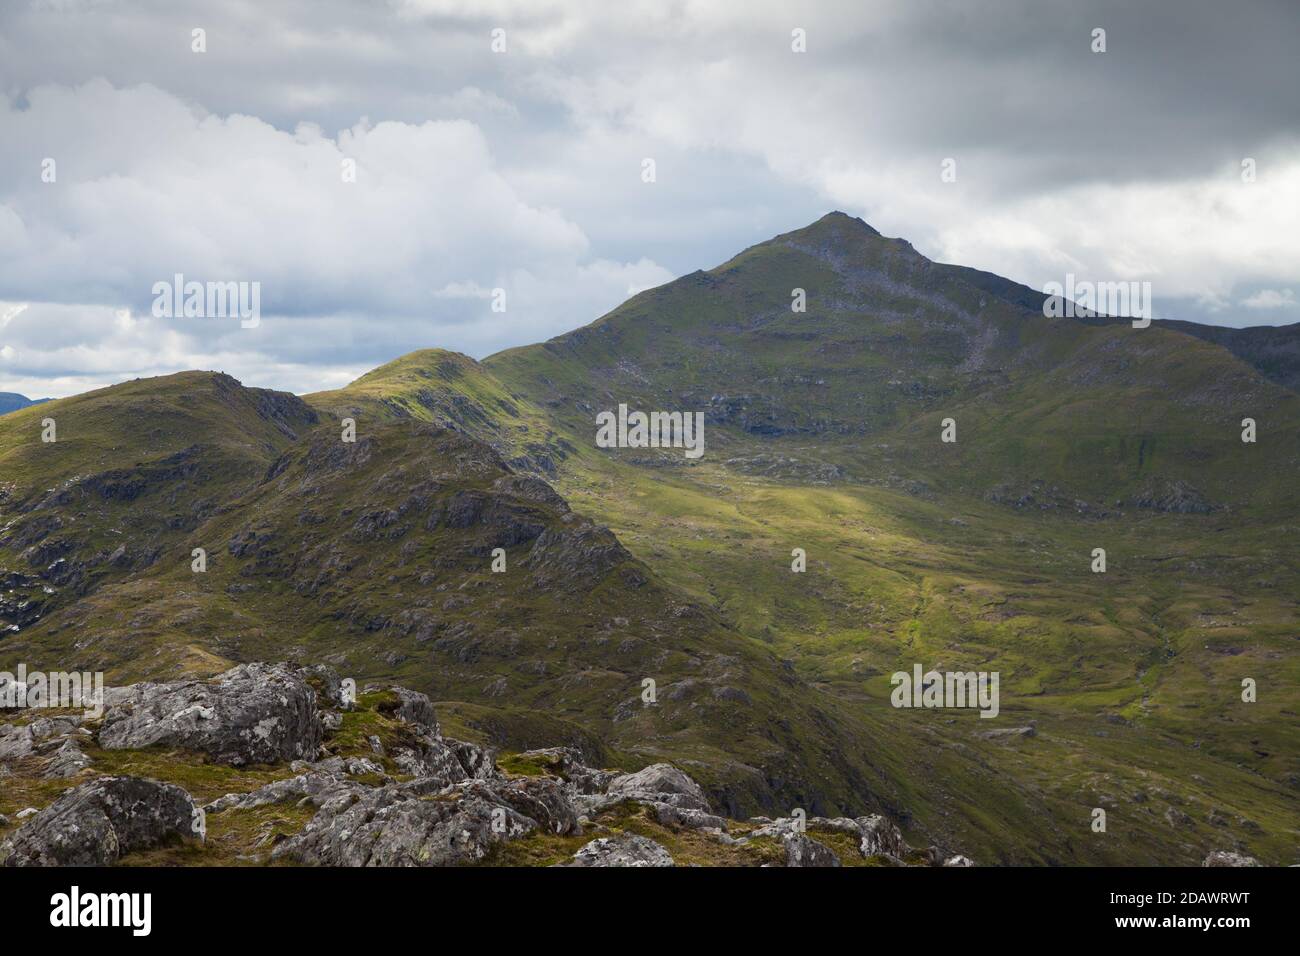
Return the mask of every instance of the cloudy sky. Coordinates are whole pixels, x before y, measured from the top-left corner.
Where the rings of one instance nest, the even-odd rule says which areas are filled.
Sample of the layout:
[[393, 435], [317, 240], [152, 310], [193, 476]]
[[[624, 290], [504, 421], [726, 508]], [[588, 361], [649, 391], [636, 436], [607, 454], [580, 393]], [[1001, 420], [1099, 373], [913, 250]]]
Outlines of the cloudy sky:
[[[1087, 2], [1083, 0], [853, 0], [794, 4], [747, 0], [229, 0], [6, 0], [0, 4], [0, 390], [55, 397], [138, 376], [195, 368], [224, 369], [249, 384], [308, 391], [337, 386], [407, 350], [439, 345], [479, 357], [585, 325], [636, 291], [724, 261], [743, 248], [842, 208], [931, 257], [985, 268], [1037, 287], [1066, 278], [1151, 281], [1158, 314], [1236, 326], [1300, 321], [1300, 5], [1290, 0]], [[236, 318], [155, 318], [153, 286], [180, 273], [190, 280], [259, 282], [261, 324], [243, 329]], [[505, 312], [493, 311], [492, 289], [505, 289]], [[1093, 52], [1095, 28], [1105, 29], [1105, 52]], [[945, 159], [955, 160], [956, 181], [941, 177]], [[655, 181], [642, 181], [645, 159], [654, 159]]]

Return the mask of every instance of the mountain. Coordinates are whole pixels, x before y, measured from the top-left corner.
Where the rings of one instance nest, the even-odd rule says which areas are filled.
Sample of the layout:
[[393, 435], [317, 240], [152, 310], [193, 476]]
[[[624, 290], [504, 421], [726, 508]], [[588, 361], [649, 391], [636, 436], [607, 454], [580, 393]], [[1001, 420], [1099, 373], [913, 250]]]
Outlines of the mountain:
[[[437, 349], [404, 355], [342, 389], [296, 397], [197, 372], [121, 385], [6, 416], [0, 426], [0, 620], [0, 665], [104, 668], [115, 681], [217, 673], [245, 660], [296, 660], [428, 692], [456, 738], [517, 752], [563, 744], [625, 771], [662, 761], [683, 767], [726, 814], [889, 815], [913, 844], [957, 847], [982, 863], [1196, 863], [1227, 845], [1269, 863], [1296, 863], [1298, 584], [1295, 525], [1300, 398], [1285, 382], [1284, 344], [1253, 347], [1160, 324], [1045, 318], [1040, 295], [995, 276], [933, 262], [857, 219], [837, 213], [633, 298], [586, 328], [480, 361]], [[891, 675], [914, 668], [1000, 674], [999, 715], [891, 706]], [[597, 414], [628, 409], [704, 414], [704, 453], [597, 445]], [[58, 443], [39, 442], [42, 417], [57, 419]], [[1259, 683], [1257, 702], [1242, 701], [1242, 679]], [[191, 571], [193, 548], [206, 549], [207, 571]], [[1258, 441], [1241, 441], [1244, 417], [1255, 419]], [[1090, 828], [1097, 807], [1110, 816], [1105, 834]], [[492, 571], [494, 548], [505, 550], [506, 571]], [[344, 419], [355, 420], [356, 442], [343, 442]]]
[[50, 399], [30, 399], [18, 393], [0, 392], [0, 416], [25, 407], [50, 401]]
[[[1294, 391], [1300, 388], [1300, 323], [1284, 326], [1254, 326], [1242, 328], [1206, 325], [1180, 320], [1156, 320], [1160, 328], [1178, 331], [1219, 345], [1257, 369], [1263, 376]], [[941, 265], [956, 277], [993, 295], [1032, 311], [1039, 311], [1049, 297], [1028, 287], [993, 274], [957, 265]], [[1126, 324], [1128, 319], [1097, 315], [1079, 320], [1099, 324]]]

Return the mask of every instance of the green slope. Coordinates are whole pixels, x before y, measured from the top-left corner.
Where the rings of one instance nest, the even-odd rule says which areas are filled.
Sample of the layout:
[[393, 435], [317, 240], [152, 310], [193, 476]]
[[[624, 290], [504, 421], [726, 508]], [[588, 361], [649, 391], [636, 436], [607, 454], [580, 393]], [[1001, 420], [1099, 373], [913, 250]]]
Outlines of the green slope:
[[[47, 554], [32, 546], [91, 524], [106, 535], [124, 521], [152, 541], [150, 561], [93, 577], [0, 643], [0, 663], [76, 660], [124, 677], [219, 669], [227, 660], [293, 656], [331, 661], [362, 678], [389, 677], [434, 693], [454, 727], [511, 748], [576, 741], [627, 767], [666, 757], [687, 766], [732, 813], [805, 807], [811, 814], [887, 809], [918, 846], [932, 839], [989, 863], [1198, 863], [1210, 849], [1239, 847], [1270, 863], [1293, 863], [1300, 834], [1296, 545], [1297, 398], [1235, 350], [1172, 329], [1046, 319], [1012, 282], [937, 263], [839, 213], [637, 297], [589, 327], [482, 361], [434, 349], [408, 354], [339, 390], [306, 396], [283, 424], [258, 412], [260, 392], [212, 387], [131, 383], [78, 399], [102, 401], [100, 437], [42, 459], [32, 436], [49, 405], [0, 420], [0, 462], [20, 476], [1, 505], [0, 566], [41, 586]], [[707, 454], [696, 462], [677, 451], [595, 448], [595, 413], [617, 407], [705, 411]], [[970, 711], [893, 709], [888, 675], [913, 666], [1001, 673], [1001, 716], [983, 721]], [[41, 490], [117, 469], [141, 477], [139, 494], [82, 516], [94, 485], [65, 501]], [[203, 469], [179, 478], [164, 461], [197, 444]], [[208, 574], [190, 573], [191, 547], [210, 552]], [[1240, 442], [1240, 418], [1257, 419], [1259, 442]], [[358, 443], [338, 441], [343, 417], [357, 420]], [[1108, 833], [1090, 831], [1092, 808], [1108, 809]], [[494, 546], [507, 548], [508, 572], [489, 571]], [[1258, 703], [1241, 702], [1242, 678], [1259, 681]], [[958, 442], [940, 442], [941, 419], [957, 420]], [[654, 708], [639, 699], [645, 677], [659, 685]], [[791, 549], [807, 550], [808, 571], [791, 573]], [[805, 289], [808, 312], [791, 313], [791, 289]], [[1107, 549], [1107, 573], [1089, 571], [1096, 547]], [[1032, 725], [1033, 735], [986, 736]]]

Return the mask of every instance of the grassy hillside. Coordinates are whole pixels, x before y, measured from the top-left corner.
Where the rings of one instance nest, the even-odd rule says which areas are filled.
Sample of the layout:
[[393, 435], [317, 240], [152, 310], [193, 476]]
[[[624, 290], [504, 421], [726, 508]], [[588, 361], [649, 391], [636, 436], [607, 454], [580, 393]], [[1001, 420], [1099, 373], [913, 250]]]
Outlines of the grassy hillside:
[[[513, 749], [575, 742], [617, 767], [668, 759], [689, 769], [728, 811], [890, 812], [916, 846], [939, 841], [986, 863], [1199, 863], [1210, 849], [1240, 848], [1268, 863], [1295, 863], [1300, 805], [1297, 518], [1298, 397], [1228, 348], [1171, 329], [1048, 319], [1007, 280], [936, 264], [846, 215], [836, 214], [633, 299], [589, 327], [480, 362], [438, 349], [411, 353], [338, 390], [293, 399], [203, 372], [123, 385], [0, 419], [0, 568], [18, 587], [3, 596], [0, 613], [20, 627], [0, 643], [0, 664], [107, 668], [112, 680], [221, 669], [228, 661], [288, 657], [329, 662], [360, 679], [388, 678], [431, 693], [457, 734]], [[895, 710], [888, 676], [918, 663], [927, 669], [999, 671], [1002, 713], [991, 721], [964, 710]], [[597, 449], [594, 415], [618, 406], [706, 413], [706, 455], [694, 462], [677, 450]], [[58, 445], [38, 442], [42, 417], [58, 418]], [[1241, 418], [1256, 418], [1260, 440], [1241, 443]], [[189, 570], [194, 547], [209, 552], [207, 573]], [[341, 442], [341, 418], [356, 419], [357, 443]], [[1091, 832], [1093, 808], [1108, 810], [1108, 832]], [[1246, 677], [1259, 683], [1257, 703], [1240, 699]], [[944, 418], [956, 420], [957, 442], [939, 440]], [[791, 312], [791, 290], [804, 289], [807, 312]], [[1106, 549], [1106, 573], [1091, 571], [1094, 548]], [[793, 548], [807, 552], [807, 571], [791, 571]], [[506, 550], [507, 571], [490, 570], [495, 547]], [[656, 681], [657, 703], [642, 703], [644, 679]], [[59, 557], [80, 570], [60, 583]]]

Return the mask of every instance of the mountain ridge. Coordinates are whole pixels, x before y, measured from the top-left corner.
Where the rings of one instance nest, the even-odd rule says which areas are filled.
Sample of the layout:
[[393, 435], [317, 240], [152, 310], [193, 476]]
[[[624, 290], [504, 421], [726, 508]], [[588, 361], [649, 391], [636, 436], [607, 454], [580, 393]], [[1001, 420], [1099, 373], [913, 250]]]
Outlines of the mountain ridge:
[[[392, 680], [431, 694], [459, 737], [512, 751], [569, 743], [600, 747], [625, 770], [664, 759], [684, 767], [725, 811], [887, 812], [912, 839], [966, 848], [983, 863], [1199, 862], [1225, 834], [1263, 860], [1285, 862], [1293, 845], [1297, 734], [1284, 712], [1296, 686], [1294, 536], [1297, 397], [1222, 346], [1170, 329], [1052, 319], [975, 283], [851, 217], [835, 215], [750, 247], [722, 264], [641, 293], [584, 328], [482, 360], [432, 348], [400, 356], [340, 389], [297, 396], [245, 387], [214, 372], [124, 383], [0, 421], [0, 567], [11, 590], [0, 598], [0, 662], [73, 662], [107, 668], [116, 679], [216, 673], [241, 660], [317, 658], [366, 679]], [[1002, 672], [1000, 718], [891, 708], [889, 673], [921, 666]], [[598, 448], [594, 415], [621, 403], [647, 410], [703, 410], [708, 450], [696, 463], [669, 449]], [[1103, 805], [1125, 822], [1111, 841], [1088, 838], [1088, 808]], [[1271, 674], [1271, 692], [1242, 710], [1240, 679]], [[1244, 414], [1259, 419], [1259, 444], [1240, 442]], [[191, 549], [204, 546], [211, 564], [202, 576], [190, 571]], [[58, 420], [58, 444], [38, 441], [44, 416]], [[1088, 570], [1098, 545], [1111, 562], [1104, 575]], [[356, 443], [341, 441], [343, 418], [356, 421]], [[507, 573], [490, 569], [495, 547], [505, 550]], [[944, 418], [956, 421], [956, 443], [941, 441]], [[791, 311], [793, 289], [806, 291], [807, 311]], [[657, 703], [642, 700], [644, 679], [656, 680]]]

